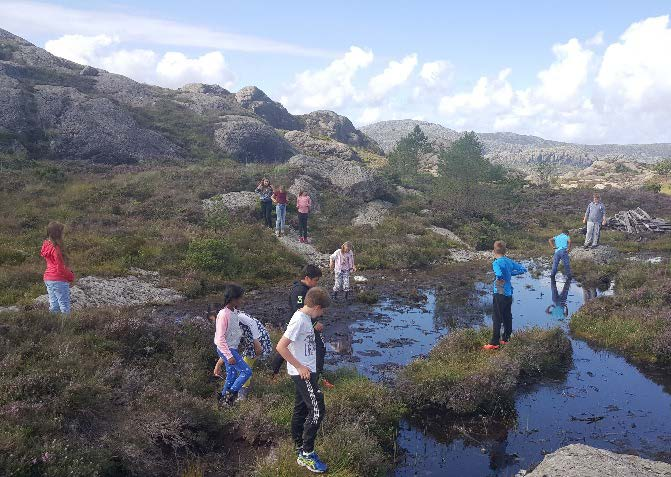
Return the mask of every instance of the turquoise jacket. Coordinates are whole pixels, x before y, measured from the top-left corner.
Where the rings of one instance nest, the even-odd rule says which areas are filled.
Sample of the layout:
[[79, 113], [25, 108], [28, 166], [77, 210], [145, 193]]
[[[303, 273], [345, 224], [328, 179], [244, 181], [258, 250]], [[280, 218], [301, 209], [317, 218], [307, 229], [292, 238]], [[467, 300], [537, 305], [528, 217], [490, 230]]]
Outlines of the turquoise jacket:
[[510, 277], [523, 274], [527, 272], [527, 270], [524, 266], [505, 256], [493, 260], [492, 267], [495, 274], [495, 280], [493, 286], [493, 290], [494, 294], [502, 293], [497, 288], [496, 280], [504, 280], [503, 294], [506, 296], [513, 296], [513, 289]]

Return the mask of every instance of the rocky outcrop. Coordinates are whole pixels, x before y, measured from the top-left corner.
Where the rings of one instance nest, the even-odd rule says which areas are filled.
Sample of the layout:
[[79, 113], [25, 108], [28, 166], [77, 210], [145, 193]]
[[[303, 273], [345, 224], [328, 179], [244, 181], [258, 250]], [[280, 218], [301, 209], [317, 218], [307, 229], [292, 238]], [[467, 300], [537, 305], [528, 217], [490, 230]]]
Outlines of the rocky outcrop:
[[208, 212], [227, 211], [234, 213], [253, 210], [259, 207], [259, 198], [256, 193], [247, 191], [241, 191], [239, 192], [232, 192], [218, 195], [202, 201], [203, 208]]
[[649, 460], [635, 456], [615, 453], [581, 444], [571, 444], [545, 456], [542, 462], [531, 472], [519, 472], [517, 477], [601, 477], [605, 476], [612, 477], [671, 477], [671, 464]]
[[303, 123], [303, 130], [312, 136], [317, 137], [326, 137], [351, 146], [361, 147], [369, 150], [377, 154], [383, 154], [382, 150], [376, 142], [361, 131], [355, 128], [349, 119], [334, 112], [323, 110], [318, 110], [305, 115], [299, 116], [299, 120]]
[[320, 208], [320, 191], [329, 184], [319, 177], [311, 177], [307, 175], [301, 175], [296, 178], [293, 183], [288, 189], [288, 192], [296, 197], [298, 197], [301, 191], [306, 191], [310, 197], [311, 201], [311, 212], [314, 213], [319, 212]]
[[263, 118], [273, 127], [279, 129], [293, 130], [299, 129], [300, 125], [299, 121], [287, 111], [283, 105], [270, 99], [263, 91], [254, 86], [248, 86], [239, 90], [235, 95], [237, 102], [244, 108]]
[[346, 161], [334, 158], [330, 159], [316, 158], [304, 155], [295, 155], [288, 161], [289, 165], [298, 169], [305, 175], [313, 177], [337, 188], [343, 193], [365, 202], [380, 198], [385, 194], [384, 184], [368, 169], [363, 164], [353, 161]]
[[221, 150], [230, 155], [236, 160], [242, 162], [262, 162], [267, 163], [284, 162], [294, 154], [292, 147], [271, 127], [259, 120], [251, 117], [232, 115], [223, 117], [224, 121], [219, 124], [214, 134], [215, 142]]
[[298, 233], [294, 229], [286, 225], [284, 234], [278, 238], [281, 244], [294, 253], [303, 257], [307, 263], [317, 265], [323, 268], [329, 265], [329, 254], [321, 253], [310, 243], [300, 242]]
[[357, 215], [352, 221], [352, 225], [357, 226], [363, 226], [365, 225], [374, 227], [380, 224], [389, 213], [394, 204], [380, 200], [374, 200], [363, 205], [356, 211]]
[[98, 76], [99, 72], [97, 69], [90, 66], [86, 66], [80, 71], [80, 75], [85, 76]]
[[[613, 145], [614, 144], [594, 145], [573, 144], [548, 140], [539, 137], [506, 132], [477, 134], [485, 149], [485, 156], [491, 161], [525, 170], [532, 170], [540, 160], [553, 162], [560, 169], [583, 168], [599, 160], [614, 160], [619, 159], [652, 163], [671, 156], [671, 144]], [[361, 128], [362, 132], [380, 144], [386, 153], [390, 152], [401, 139], [409, 134], [417, 124], [437, 149], [449, 147], [462, 133], [437, 124], [407, 119], [379, 122]]]
[[[159, 284], [160, 278], [158, 273], [137, 269], [131, 269], [130, 276], [114, 278], [102, 278], [91, 276], [80, 278], [71, 288], [71, 303], [73, 309], [95, 308], [102, 307], [124, 307], [148, 305], [152, 304], [159, 305], [173, 304], [186, 298], [175, 290], [168, 288], [162, 288]], [[49, 306], [48, 295], [42, 295], [34, 301], [38, 306]]]
[[360, 157], [350, 148], [344, 144], [333, 140], [327, 140], [315, 138], [304, 132], [298, 131], [288, 131], [284, 136], [287, 141], [298, 151], [309, 156], [316, 156], [326, 158], [335, 158], [345, 160], [360, 160]]
[[567, 172], [558, 178], [558, 183], [561, 188], [569, 189], [576, 188], [590, 188], [601, 190], [608, 188], [641, 188], [648, 184], [661, 182], [663, 178], [653, 170], [649, 164], [621, 159], [612, 161], [598, 160], [585, 169]]
[[586, 249], [579, 245], [574, 248], [569, 253], [571, 260], [583, 260], [603, 264], [609, 263], [616, 260], [620, 257], [618, 250], [611, 246], [605, 245], [600, 245], [595, 248], [590, 248]]
[[464, 241], [453, 232], [448, 229], [443, 228], [435, 226], [431, 226], [427, 229], [439, 235], [447, 238], [453, 242], [464, 246], [468, 246]]

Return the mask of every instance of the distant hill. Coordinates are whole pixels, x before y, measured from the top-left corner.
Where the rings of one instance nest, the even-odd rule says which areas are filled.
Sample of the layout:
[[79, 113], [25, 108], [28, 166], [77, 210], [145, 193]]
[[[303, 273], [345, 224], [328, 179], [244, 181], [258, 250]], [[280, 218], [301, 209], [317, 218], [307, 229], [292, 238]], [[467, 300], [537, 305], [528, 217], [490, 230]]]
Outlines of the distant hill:
[[[192, 160], [214, 156], [226, 156], [242, 162], [284, 162], [297, 153], [329, 157], [333, 154], [353, 160], [360, 159], [353, 147], [381, 154], [379, 146], [352, 125], [349, 119], [330, 111], [317, 111], [298, 116], [292, 115], [279, 103], [274, 101], [258, 88], [249, 85], [234, 94], [217, 85], [190, 84], [176, 90], [139, 83], [126, 77], [59, 58], [7, 31], [0, 29], [0, 153], [21, 154], [36, 159], [72, 159], [103, 163], [126, 163], [154, 159]], [[303, 136], [289, 135], [288, 131], [300, 132]]]
[[[609, 144], [599, 145], [583, 145], [547, 140], [539, 137], [505, 132], [499, 133], [477, 133], [485, 147], [486, 155], [492, 161], [523, 169], [528, 169], [541, 159], [547, 158], [565, 169], [584, 168], [599, 160], [621, 160], [653, 163], [666, 158], [671, 158], [671, 143], [620, 145]], [[463, 133], [433, 123], [408, 119], [378, 122], [361, 128], [363, 132], [377, 142], [386, 153], [392, 150], [396, 143], [418, 125], [436, 147], [447, 147]]]

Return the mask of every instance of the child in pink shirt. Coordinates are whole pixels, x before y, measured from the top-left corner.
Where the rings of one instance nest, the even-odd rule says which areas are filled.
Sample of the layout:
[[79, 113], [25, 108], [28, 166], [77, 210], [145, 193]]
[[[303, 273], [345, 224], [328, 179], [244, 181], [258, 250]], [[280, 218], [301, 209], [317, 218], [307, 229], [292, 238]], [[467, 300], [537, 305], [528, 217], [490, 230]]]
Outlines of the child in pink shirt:
[[356, 267], [354, 263], [354, 258], [353, 247], [350, 242], [346, 242], [330, 256], [330, 268], [335, 274], [335, 282], [333, 290], [333, 297], [336, 298], [339, 291], [343, 290], [345, 293], [345, 297], [347, 300], [350, 290], [350, 283], [349, 279], [351, 273], [356, 271]]
[[303, 190], [301, 190], [297, 199], [297, 205], [299, 221], [299, 230], [300, 242], [306, 243], [308, 242], [307, 233], [307, 226], [308, 216], [310, 211], [311, 205], [311, 199], [307, 192]]

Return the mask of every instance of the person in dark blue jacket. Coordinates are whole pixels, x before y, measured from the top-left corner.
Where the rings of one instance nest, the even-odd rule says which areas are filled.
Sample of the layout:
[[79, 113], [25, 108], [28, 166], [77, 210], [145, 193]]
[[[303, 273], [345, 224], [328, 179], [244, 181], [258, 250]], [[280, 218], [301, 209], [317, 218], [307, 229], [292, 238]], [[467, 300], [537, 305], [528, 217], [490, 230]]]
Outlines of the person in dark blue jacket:
[[[492, 338], [489, 344], [485, 345], [483, 349], [498, 349], [501, 344], [505, 344], [509, 341], [512, 330], [512, 309], [513, 289], [510, 277], [526, 273], [525, 267], [506, 256], [507, 247], [505, 241], [496, 241], [494, 244], [494, 259], [492, 266], [495, 276], [495, 280], [493, 286], [493, 331]], [[501, 337], [501, 327], [503, 324], [503, 334]]]

